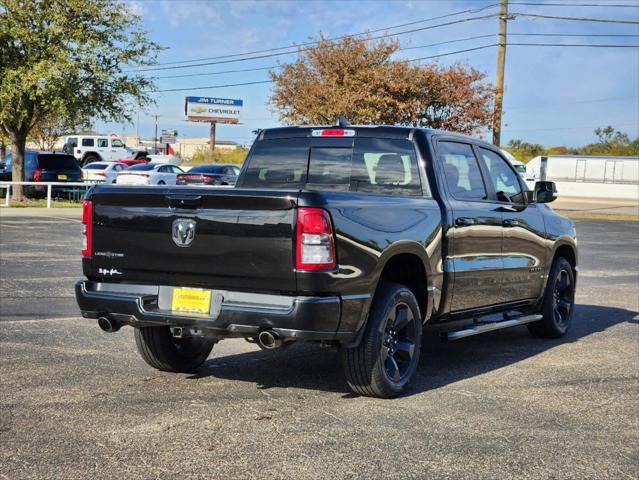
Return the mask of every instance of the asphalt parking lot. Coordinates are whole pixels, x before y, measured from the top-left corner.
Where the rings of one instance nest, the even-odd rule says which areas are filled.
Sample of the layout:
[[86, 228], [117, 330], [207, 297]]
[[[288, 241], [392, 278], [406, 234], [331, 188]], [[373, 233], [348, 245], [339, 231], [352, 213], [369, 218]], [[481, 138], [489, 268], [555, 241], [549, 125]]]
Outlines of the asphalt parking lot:
[[79, 317], [73, 294], [73, 284], [81, 275], [79, 221], [73, 218], [0, 217], [0, 477], [10, 479], [37, 478], [445, 478], [639, 478], [639, 223], [578, 221], [581, 268], [573, 329], [565, 339], [551, 341], [532, 338], [524, 326], [445, 344], [429, 329], [418, 375], [406, 396], [390, 401], [351, 396], [343, 379], [337, 350], [297, 344], [282, 352], [263, 352], [240, 339], [218, 343], [204, 367], [195, 375], [167, 374], [150, 369], [137, 355], [131, 328], [114, 334], [103, 333], [94, 322]]

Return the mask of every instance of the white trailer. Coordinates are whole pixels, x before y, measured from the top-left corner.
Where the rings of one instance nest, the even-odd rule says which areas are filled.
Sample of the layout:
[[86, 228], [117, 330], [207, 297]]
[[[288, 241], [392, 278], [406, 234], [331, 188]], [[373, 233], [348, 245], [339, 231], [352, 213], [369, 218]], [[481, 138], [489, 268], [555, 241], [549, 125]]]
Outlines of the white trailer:
[[639, 198], [639, 157], [604, 156], [554, 155], [534, 157], [526, 166], [528, 175], [535, 181], [540, 180], [555, 181], [559, 195], [570, 196], [608, 198]]

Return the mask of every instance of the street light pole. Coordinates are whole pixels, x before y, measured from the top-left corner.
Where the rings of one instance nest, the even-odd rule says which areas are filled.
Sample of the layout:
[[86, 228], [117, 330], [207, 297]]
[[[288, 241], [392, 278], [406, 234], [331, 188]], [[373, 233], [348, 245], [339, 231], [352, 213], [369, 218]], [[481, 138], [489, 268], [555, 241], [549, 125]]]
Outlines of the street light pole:
[[157, 151], [158, 133], [158, 118], [161, 116], [156, 114], [152, 116], [155, 118], [155, 126], [154, 145], [154, 155]]
[[496, 87], [494, 108], [493, 129], [493, 144], [500, 147], [501, 136], [502, 114], [504, 86], [504, 75], [506, 51], [507, 35], [508, 0], [500, 0], [499, 21], [498, 47], [497, 58]]

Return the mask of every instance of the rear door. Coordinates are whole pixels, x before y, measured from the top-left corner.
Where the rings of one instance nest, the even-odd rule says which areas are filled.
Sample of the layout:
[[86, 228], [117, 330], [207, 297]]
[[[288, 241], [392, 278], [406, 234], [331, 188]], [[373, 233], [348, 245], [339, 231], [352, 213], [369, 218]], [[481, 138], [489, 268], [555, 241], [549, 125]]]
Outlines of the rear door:
[[467, 310], [499, 303], [503, 300], [500, 291], [503, 273], [502, 246], [502, 220], [498, 204], [490, 198], [483, 174], [471, 144], [456, 140], [438, 139], [436, 144], [442, 180], [447, 192], [447, 201], [451, 214], [448, 218], [448, 254], [445, 264], [445, 271], [453, 273], [453, 291], [450, 310], [455, 311]]
[[504, 268], [501, 287], [501, 302], [508, 302], [536, 298], [541, 292], [544, 277], [546, 257], [548, 253], [545, 238], [545, 228], [542, 215], [537, 204], [527, 204], [522, 184], [519, 177], [512, 167], [497, 151], [479, 146], [476, 153], [485, 166], [488, 186], [492, 196], [497, 200], [502, 219], [503, 231], [502, 255]]

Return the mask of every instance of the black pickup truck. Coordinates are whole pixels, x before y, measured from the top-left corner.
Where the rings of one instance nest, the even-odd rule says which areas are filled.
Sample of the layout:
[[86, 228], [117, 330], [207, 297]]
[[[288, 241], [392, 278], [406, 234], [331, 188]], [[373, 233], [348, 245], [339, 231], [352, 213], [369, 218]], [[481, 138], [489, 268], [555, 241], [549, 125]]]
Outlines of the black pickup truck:
[[266, 349], [280, 348], [296, 341], [313, 341], [340, 346], [346, 380], [355, 393], [388, 398], [400, 394], [417, 368], [424, 324], [443, 323], [444, 337], [451, 340], [495, 329], [526, 324], [534, 336], [563, 337], [571, 323], [577, 274], [577, 250], [574, 224], [545, 205], [557, 196], [552, 182], [538, 182], [531, 192], [499, 150], [492, 145], [457, 134], [409, 127], [368, 127], [344, 125], [336, 127], [288, 127], [263, 130], [252, 146], [234, 188], [96, 186], [85, 196], [83, 220], [83, 270], [87, 279], [76, 284], [77, 301], [84, 317], [96, 319], [103, 330], [116, 331], [125, 324], [134, 327], [137, 347], [144, 360], [159, 370], [181, 372], [196, 370], [208, 357], [215, 343], [225, 338], [242, 337]]

